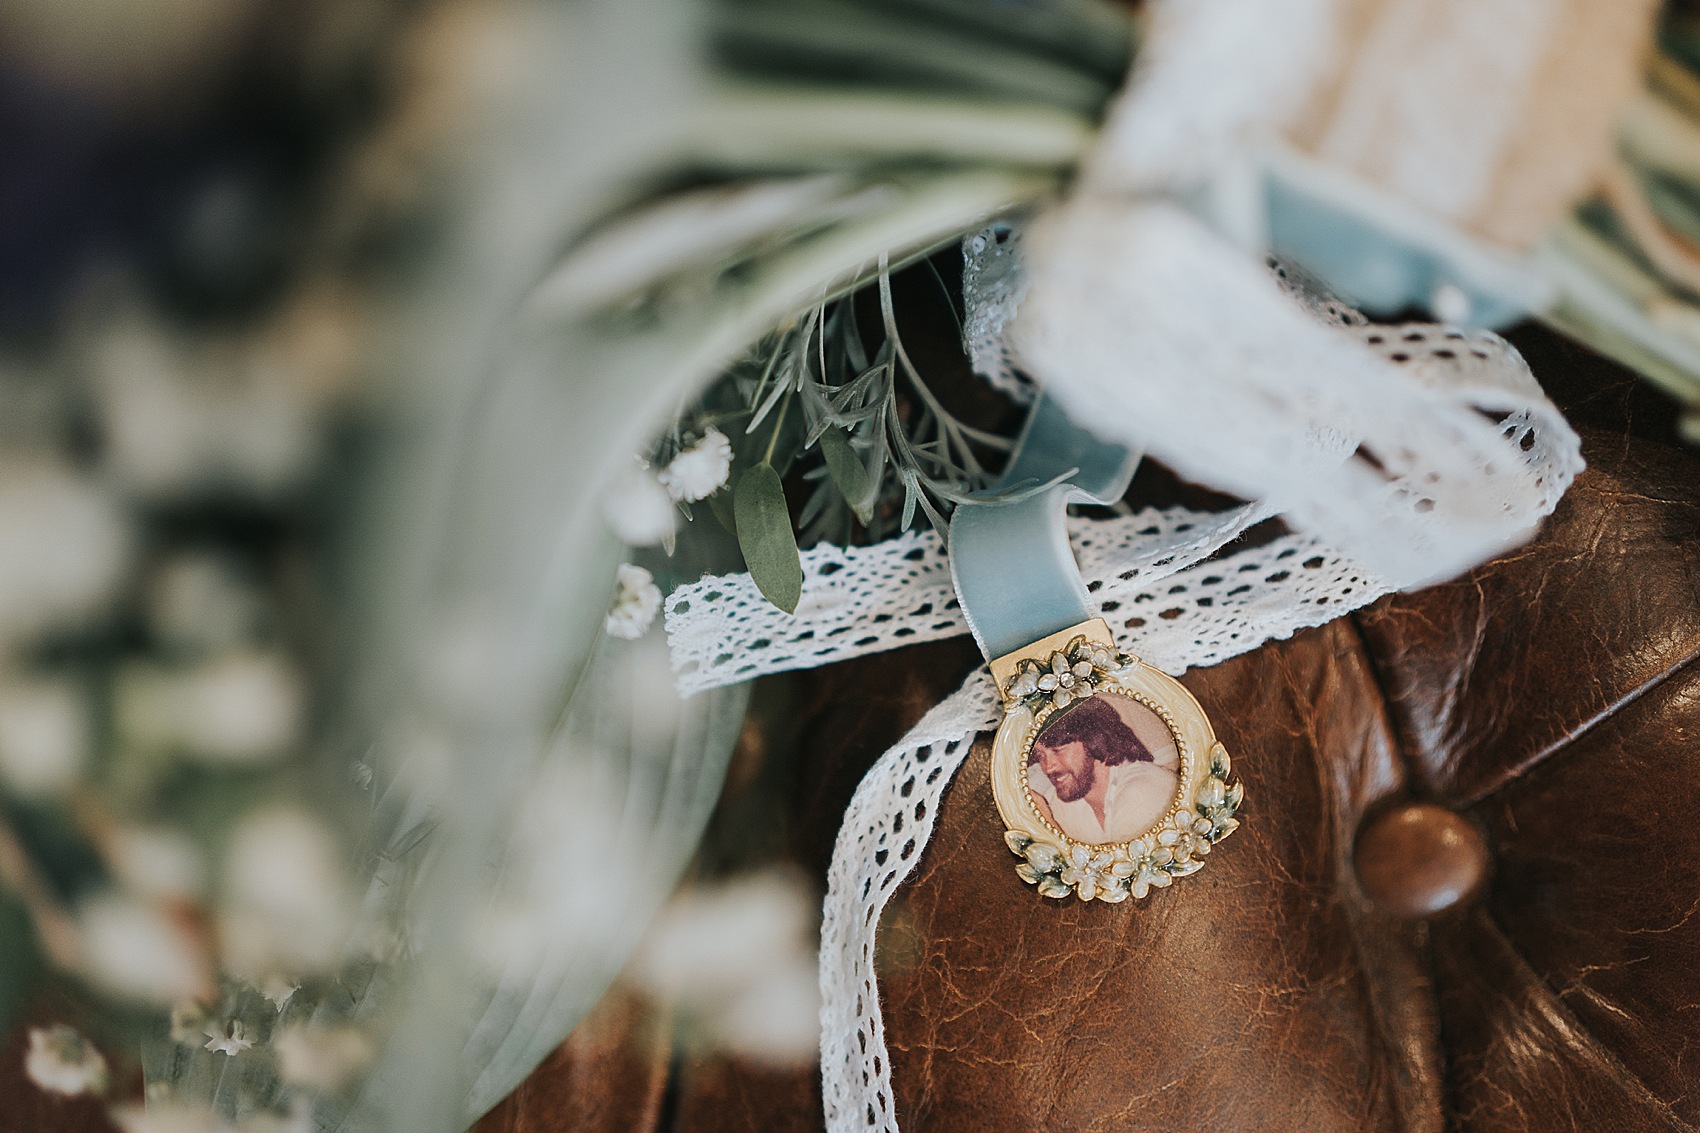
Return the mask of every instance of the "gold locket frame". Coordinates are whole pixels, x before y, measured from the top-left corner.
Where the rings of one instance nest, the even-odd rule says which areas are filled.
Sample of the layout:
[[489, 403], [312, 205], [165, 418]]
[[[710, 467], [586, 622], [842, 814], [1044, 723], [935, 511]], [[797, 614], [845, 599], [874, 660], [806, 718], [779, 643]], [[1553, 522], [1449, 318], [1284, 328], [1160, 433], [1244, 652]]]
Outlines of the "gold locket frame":
[[[994, 738], [991, 772], [994, 800], [1006, 826], [1005, 843], [1021, 860], [1015, 871], [1044, 896], [1115, 902], [1144, 896], [1202, 868], [1210, 849], [1237, 828], [1243, 787], [1228, 782], [1232, 764], [1201, 705], [1182, 684], [1167, 674], [1117, 650], [1108, 625], [1100, 617], [1066, 629], [991, 662], [990, 667], [1007, 712]], [[1135, 700], [1156, 715], [1174, 738], [1180, 764], [1176, 794], [1166, 812], [1138, 836], [1125, 841], [1098, 843], [1077, 841], [1039, 812], [1028, 781], [1028, 759], [1038, 736], [1052, 716], [1080, 700], [1098, 694]], [[1058, 680], [1073, 682], [1059, 691]]]

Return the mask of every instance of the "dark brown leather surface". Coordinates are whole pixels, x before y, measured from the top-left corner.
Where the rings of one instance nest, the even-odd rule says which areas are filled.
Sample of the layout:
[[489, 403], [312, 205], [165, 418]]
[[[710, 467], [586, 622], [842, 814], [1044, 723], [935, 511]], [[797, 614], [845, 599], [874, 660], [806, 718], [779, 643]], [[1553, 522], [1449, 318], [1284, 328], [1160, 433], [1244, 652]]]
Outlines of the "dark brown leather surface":
[[547, 1133], [568, 1128], [579, 1133], [617, 1133], [658, 1128], [670, 1068], [672, 1041], [667, 1022], [622, 988], [616, 988], [580, 1023], [571, 1036], [544, 1061], [533, 1074], [477, 1124], [482, 1133]]
[[[978, 745], [947, 794], [932, 843], [881, 924], [881, 986], [899, 1116], [907, 1133], [1052, 1130], [1507, 1131], [1700, 1129], [1700, 665], [1700, 457], [1646, 438], [1608, 431], [1587, 435], [1590, 468], [1535, 542], [1450, 584], [1387, 599], [1356, 615], [1184, 678], [1212, 716], [1247, 788], [1243, 825], [1195, 878], [1123, 905], [1044, 902], [1015, 877], [987, 784], [988, 745]], [[979, 660], [965, 643], [945, 643], [810, 675], [790, 856], [821, 876], [839, 816], [863, 768]], [[1409, 799], [1445, 806], [1481, 832], [1492, 861], [1479, 894], [1438, 917], [1411, 919], [1365, 896], [1351, 856], [1361, 826]], [[819, 1129], [821, 1104], [813, 1067], [785, 1074], [712, 1058], [680, 1065], [653, 1128], [675, 1133]], [[570, 1119], [518, 1128], [587, 1129]]]

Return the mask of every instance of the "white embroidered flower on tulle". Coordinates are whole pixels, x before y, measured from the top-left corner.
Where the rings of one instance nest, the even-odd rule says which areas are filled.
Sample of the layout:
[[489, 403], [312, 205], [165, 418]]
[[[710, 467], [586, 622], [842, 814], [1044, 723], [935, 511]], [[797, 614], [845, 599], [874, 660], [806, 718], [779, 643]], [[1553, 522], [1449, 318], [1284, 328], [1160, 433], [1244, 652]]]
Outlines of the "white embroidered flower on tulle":
[[616, 479], [602, 499], [602, 512], [609, 529], [622, 541], [631, 546], [649, 546], [661, 543], [671, 535], [676, 524], [677, 512], [671, 497], [654, 474], [643, 466], [634, 466]]
[[209, 1025], [203, 1033], [209, 1037], [204, 1049], [231, 1056], [244, 1052], [254, 1045], [253, 1041], [247, 1037], [243, 1024], [239, 1021], [232, 1021], [226, 1027], [215, 1024]]
[[639, 639], [652, 625], [661, 607], [662, 597], [649, 570], [626, 562], [619, 567], [617, 575], [618, 591], [612, 608], [606, 618], [605, 627], [610, 636], [628, 640]]
[[29, 1032], [29, 1049], [25, 1056], [25, 1070], [31, 1081], [44, 1091], [69, 1096], [105, 1092], [108, 1079], [107, 1063], [101, 1053], [77, 1031], [61, 1023], [44, 1029], [32, 1028]]
[[678, 453], [657, 478], [672, 499], [683, 502], [695, 502], [710, 496], [727, 482], [731, 468], [732, 450], [729, 439], [717, 429], [711, 427], [694, 445]]
[[292, 997], [299, 988], [299, 984], [286, 979], [280, 975], [271, 974], [257, 988], [264, 997], [273, 1004], [277, 1011], [281, 1012]]

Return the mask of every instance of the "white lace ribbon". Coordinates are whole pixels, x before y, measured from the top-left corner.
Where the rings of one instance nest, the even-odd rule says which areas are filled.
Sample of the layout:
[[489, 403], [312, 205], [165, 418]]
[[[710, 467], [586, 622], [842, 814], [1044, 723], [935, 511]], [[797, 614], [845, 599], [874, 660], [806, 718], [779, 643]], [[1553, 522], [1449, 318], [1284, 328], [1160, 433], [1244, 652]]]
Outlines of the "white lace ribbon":
[[[803, 555], [804, 585], [795, 615], [783, 614], [762, 596], [747, 573], [710, 577], [674, 590], [667, 600], [665, 620], [678, 687], [685, 695], [778, 672], [815, 667], [894, 648], [968, 633], [952, 584], [948, 561], [937, 534], [912, 532], [868, 547], [817, 546]], [[1218, 513], [1156, 508], [1109, 520], [1069, 519], [1071, 542], [1084, 578], [1112, 623], [1130, 628], [1144, 657], [1167, 657], [1175, 647], [1168, 644], [1196, 631], [1214, 635], [1230, 630], [1219, 614], [1256, 601], [1255, 589], [1225, 575], [1206, 574], [1193, 582], [1199, 593], [1164, 603], [1152, 629], [1144, 628], [1157, 601], [1150, 585], [1212, 554], [1270, 512], [1259, 504]], [[1194, 616], [1196, 611], [1213, 607], [1219, 612], [1208, 628]], [[1308, 543], [1306, 558], [1323, 553]]]
[[979, 732], [995, 721], [998, 702], [989, 672], [977, 669], [960, 690], [929, 712], [896, 747], [887, 752], [864, 777], [848, 807], [834, 847], [822, 927], [820, 965], [823, 1096], [827, 1127], [831, 1133], [862, 1129], [893, 1133], [898, 1130], [874, 961], [874, 945], [880, 917], [891, 894], [909, 876], [930, 838], [942, 795]]
[[[1160, 603], [1151, 585], [1215, 553], [1255, 522], [1283, 510], [1351, 527], [1368, 553], [1337, 554], [1332, 539], [1312, 533], [1303, 557], [1333, 562], [1376, 558], [1399, 569], [1374, 571], [1397, 588], [1459, 571], [1523, 538], [1554, 506], [1581, 466], [1578, 439], [1542, 394], [1515, 349], [1490, 332], [1464, 332], [1434, 324], [1370, 325], [1349, 309], [1301, 292], [1295, 310], [1372, 358], [1378, 355], [1400, 370], [1407, 397], [1389, 400], [1412, 411], [1394, 423], [1411, 429], [1411, 445], [1421, 445], [1422, 420], [1412, 401], [1451, 416], [1467, 415], [1468, 448], [1483, 467], [1446, 477], [1390, 435], [1384, 458], [1357, 451], [1365, 433], [1327, 424], [1326, 414], [1301, 431], [1294, 425], [1272, 460], [1270, 476], [1293, 484], [1302, 470], [1323, 478], [1345, 460], [1365, 466], [1352, 474], [1362, 491], [1332, 500], [1286, 496], [1218, 513], [1152, 509], [1111, 520], [1070, 519], [1070, 535], [1083, 576], [1108, 614], [1117, 614], [1132, 647], [1161, 667], [1184, 656], [1182, 667], [1232, 655], [1241, 638], [1222, 614], [1256, 602], [1262, 582], [1247, 589], [1215, 570], [1198, 576], [1225, 591], [1196, 595], [1205, 604]], [[803, 555], [803, 594], [794, 616], [767, 603], [746, 573], [710, 577], [677, 589], [666, 602], [666, 624], [678, 686], [687, 694], [783, 671], [812, 667], [967, 632], [938, 536], [912, 532], [870, 547], [817, 546]], [[1244, 436], [1243, 421], [1195, 459], [1232, 463], [1219, 449]], [[1124, 421], [1136, 416], [1130, 409], [1093, 418]], [[1149, 619], [1143, 608], [1156, 604], [1163, 616]]]
[[1174, 203], [1080, 196], [1036, 219], [1025, 240], [1032, 285], [1003, 333], [1004, 350], [1072, 414], [1102, 437], [1147, 453], [1188, 479], [1246, 498], [1266, 499], [1296, 527], [1313, 532], [1403, 588], [1454, 576], [1526, 539], [1582, 468], [1579, 441], [1517, 355], [1499, 336], [1427, 324], [1384, 327], [1321, 322], [1256, 263]]

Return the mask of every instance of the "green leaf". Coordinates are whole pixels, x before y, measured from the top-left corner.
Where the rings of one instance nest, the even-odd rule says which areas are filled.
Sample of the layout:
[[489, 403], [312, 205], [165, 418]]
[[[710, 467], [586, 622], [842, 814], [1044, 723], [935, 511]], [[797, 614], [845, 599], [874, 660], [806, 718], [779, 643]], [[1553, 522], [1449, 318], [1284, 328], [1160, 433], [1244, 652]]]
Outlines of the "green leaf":
[[739, 479], [734, 495], [734, 510], [739, 544], [752, 577], [761, 593], [778, 608], [789, 614], [794, 613], [801, 596], [802, 572], [799, 553], [779, 474], [771, 465], [764, 462], [748, 469]]
[[918, 477], [910, 470], [904, 469], [900, 476], [905, 492], [903, 508], [899, 526], [899, 531], [908, 531], [914, 516], [917, 498], [920, 492]]
[[873, 515], [873, 496], [870, 479], [860, 458], [856, 455], [844, 433], [836, 428], [827, 428], [819, 439], [820, 448], [832, 479], [862, 524], [868, 524]]

